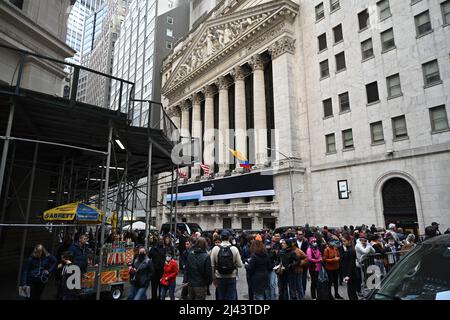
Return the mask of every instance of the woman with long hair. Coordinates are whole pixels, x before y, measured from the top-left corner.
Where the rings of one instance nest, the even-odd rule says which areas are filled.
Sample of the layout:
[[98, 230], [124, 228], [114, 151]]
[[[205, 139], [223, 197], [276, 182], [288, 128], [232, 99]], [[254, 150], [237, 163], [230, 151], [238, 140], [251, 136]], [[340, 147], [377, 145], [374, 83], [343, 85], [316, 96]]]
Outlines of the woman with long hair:
[[273, 263], [267, 252], [263, 242], [258, 240], [252, 240], [250, 248], [251, 255], [247, 265], [247, 270], [249, 278], [249, 282], [252, 288], [253, 296], [254, 300], [269, 300], [270, 296], [269, 286], [270, 274], [273, 268]]
[[57, 264], [57, 259], [49, 253], [42, 244], [35, 245], [35, 247], [30, 257], [26, 261], [22, 271], [21, 282], [22, 287], [26, 286], [30, 286], [30, 300], [40, 300], [45, 287], [51, 274], [56, 270]]

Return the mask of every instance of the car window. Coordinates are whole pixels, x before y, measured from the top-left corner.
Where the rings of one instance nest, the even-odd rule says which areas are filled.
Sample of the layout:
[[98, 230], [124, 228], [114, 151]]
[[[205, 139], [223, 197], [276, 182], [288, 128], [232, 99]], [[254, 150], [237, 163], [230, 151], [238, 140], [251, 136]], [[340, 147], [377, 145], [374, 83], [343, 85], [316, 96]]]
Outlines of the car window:
[[198, 224], [193, 224], [189, 223], [188, 225], [190, 229], [192, 234], [196, 232], [198, 232], [202, 233], [202, 230]]
[[382, 286], [379, 291], [375, 294], [374, 299], [379, 300], [395, 299], [408, 300], [435, 300], [446, 294], [450, 291], [450, 247], [443, 245], [423, 245], [415, 250], [415, 251], [403, 259], [387, 278], [383, 281]]

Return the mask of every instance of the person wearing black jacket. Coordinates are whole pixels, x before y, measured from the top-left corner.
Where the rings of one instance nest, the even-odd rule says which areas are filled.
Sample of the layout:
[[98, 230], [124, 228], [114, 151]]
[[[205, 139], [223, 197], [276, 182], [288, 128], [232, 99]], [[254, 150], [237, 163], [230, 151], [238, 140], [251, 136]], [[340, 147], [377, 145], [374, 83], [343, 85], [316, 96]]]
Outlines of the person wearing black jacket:
[[350, 236], [346, 234], [343, 237], [343, 244], [345, 248], [345, 252], [343, 260], [343, 264], [344, 282], [347, 283], [347, 287], [348, 295], [350, 300], [358, 300], [356, 285], [357, 285], [357, 279], [356, 256], [356, 252], [353, 246], [352, 240]]
[[186, 270], [186, 282], [185, 284], [188, 288], [188, 295], [190, 300], [206, 300], [207, 289], [212, 283], [212, 272], [211, 259], [206, 251], [207, 243], [205, 239], [201, 237], [197, 239], [195, 247], [191, 250], [187, 257]]
[[[298, 230], [297, 233], [297, 238], [296, 242], [297, 246], [302, 252], [306, 253], [309, 246], [309, 244], [308, 240], [305, 236], [304, 230]], [[302, 279], [302, 284], [303, 290], [305, 293], [306, 289], [307, 283], [308, 267], [308, 264], [306, 264], [303, 268]]]
[[280, 286], [280, 300], [294, 300], [296, 296], [296, 289], [295, 274], [293, 271], [294, 266], [299, 263], [299, 259], [295, 252], [294, 240], [288, 239], [281, 242], [282, 246], [282, 250], [280, 252], [279, 260], [284, 270], [280, 276], [279, 280]]
[[260, 301], [263, 300], [269, 300], [270, 296], [270, 273], [273, 268], [273, 263], [271, 259], [267, 253], [262, 241], [253, 240], [251, 244], [250, 250], [251, 252], [251, 256], [246, 267], [250, 282], [253, 290], [254, 300]]
[[146, 249], [143, 247], [139, 247], [139, 254], [134, 258], [133, 262], [129, 268], [130, 276], [130, 283], [131, 285], [128, 300], [147, 300], [147, 296], [146, 293], [149, 285], [152, 278], [153, 270], [153, 266], [151, 260], [148, 258]]
[[149, 255], [148, 255], [152, 262], [154, 270], [153, 275], [151, 280], [152, 300], [159, 300], [158, 292], [159, 294], [160, 281], [164, 273], [164, 267], [167, 250], [164, 246], [164, 238], [160, 236], [158, 242], [154, 244], [150, 250]]

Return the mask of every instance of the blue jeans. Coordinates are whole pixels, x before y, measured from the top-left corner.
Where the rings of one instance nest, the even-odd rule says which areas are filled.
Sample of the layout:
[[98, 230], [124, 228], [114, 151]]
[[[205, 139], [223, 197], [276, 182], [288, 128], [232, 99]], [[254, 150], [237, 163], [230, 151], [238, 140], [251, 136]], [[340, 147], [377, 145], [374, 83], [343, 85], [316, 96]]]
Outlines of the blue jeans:
[[287, 276], [287, 280], [289, 288], [289, 300], [299, 300], [298, 296], [297, 287], [297, 274], [292, 272], [288, 272]]
[[275, 271], [271, 271], [269, 277], [269, 295], [268, 300], [277, 300], [278, 296], [278, 279], [276, 274]]
[[236, 282], [236, 278], [217, 278], [218, 284], [217, 291], [218, 289], [218, 300], [236, 300], [238, 299], [237, 295]]
[[135, 285], [132, 284], [130, 287], [130, 291], [129, 293], [128, 300], [136, 300], [134, 301], [141, 300], [147, 300], [147, 296], [146, 294], [147, 288], [136, 288]]
[[297, 299], [299, 300], [303, 300], [304, 298], [303, 278], [303, 273], [296, 273], [295, 275], [296, 287], [295, 287], [297, 294]]
[[254, 292], [254, 299], [255, 301], [259, 301], [270, 300], [270, 287], [263, 292]]
[[167, 286], [160, 285], [160, 300], [165, 300], [167, 292], [169, 291], [169, 296], [171, 300], [175, 300], [175, 294], [176, 280]]

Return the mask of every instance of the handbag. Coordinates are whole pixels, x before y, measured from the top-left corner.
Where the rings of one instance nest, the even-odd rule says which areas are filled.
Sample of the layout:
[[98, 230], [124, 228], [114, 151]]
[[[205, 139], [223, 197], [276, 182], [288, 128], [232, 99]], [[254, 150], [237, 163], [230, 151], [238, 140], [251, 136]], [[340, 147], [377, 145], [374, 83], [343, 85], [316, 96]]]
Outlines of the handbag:
[[163, 277], [160, 282], [160, 284], [167, 287], [168, 285], [169, 287], [169, 283], [167, 279], [166, 281], [166, 278]]
[[26, 298], [30, 298], [30, 293], [31, 291], [30, 286], [19, 286], [19, 296], [22, 297]]

